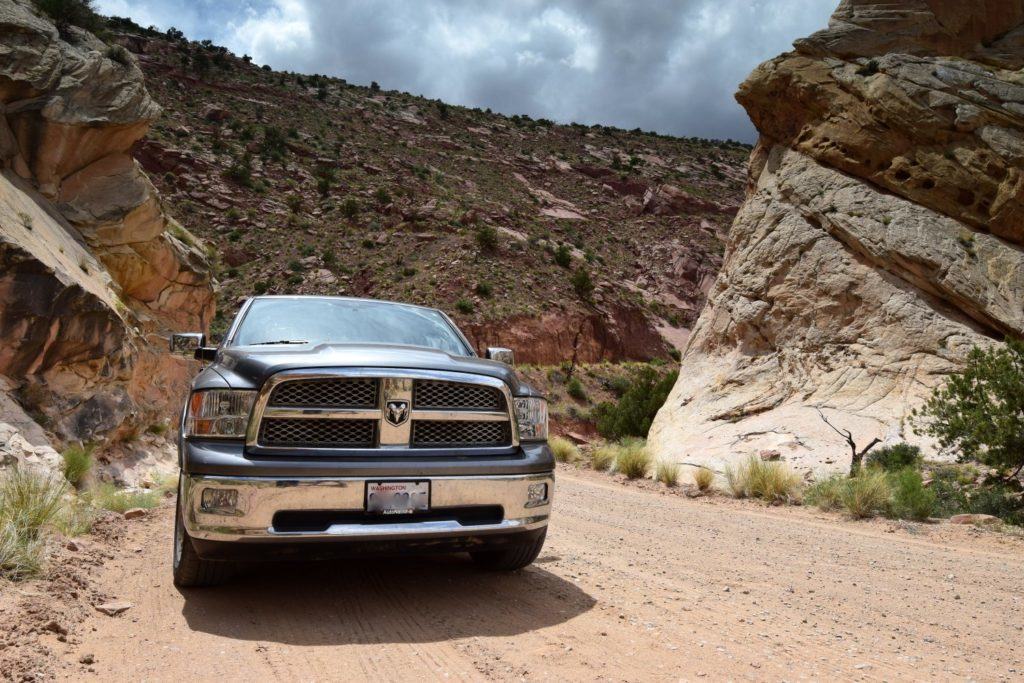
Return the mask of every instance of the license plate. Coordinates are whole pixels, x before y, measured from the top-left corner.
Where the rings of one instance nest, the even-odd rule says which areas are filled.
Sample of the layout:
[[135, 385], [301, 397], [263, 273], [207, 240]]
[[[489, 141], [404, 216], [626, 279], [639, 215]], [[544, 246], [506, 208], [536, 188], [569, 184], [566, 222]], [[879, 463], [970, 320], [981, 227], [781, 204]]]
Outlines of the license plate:
[[366, 495], [366, 512], [388, 515], [397, 515], [408, 514], [429, 509], [430, 481], [378, 481], [376, 482], [367, 482]]

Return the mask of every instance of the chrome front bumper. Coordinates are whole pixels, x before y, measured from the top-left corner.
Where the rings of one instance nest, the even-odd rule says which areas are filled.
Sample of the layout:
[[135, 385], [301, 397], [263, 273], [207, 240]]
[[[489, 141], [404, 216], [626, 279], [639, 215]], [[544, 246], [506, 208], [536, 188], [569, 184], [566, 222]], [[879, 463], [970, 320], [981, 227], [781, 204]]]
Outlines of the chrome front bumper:
[[[335, 524], [322, 531], [280, 531], [273, 528], [275, 513], [286, 511], [321, 511], [358, 512], [364, 510], [366, 481], [379, 481], [383, 478], [286, 478], [183, 475], [181, 494], [184, 525], [191, 538], [207, 541], [282, 541], [311, 539], [340, 540], [387, 540], [449, 538], [509, 533], [539, 529], [547, 525], [554, 491], [554, 473], [518, 475], [430, 477], [430, 509], [482, 505], [503, 507], [503, 519], [497, 523], [463, 525], [455, 520], [397, 520], [393, 523], [353, 523]], [[203, 510], [202, 504], [203, 491], [212, 488], [238, 490], [236, 510]], [[534, 483], [547, 483], [547, 501], [528, 508], [527, 488]]]

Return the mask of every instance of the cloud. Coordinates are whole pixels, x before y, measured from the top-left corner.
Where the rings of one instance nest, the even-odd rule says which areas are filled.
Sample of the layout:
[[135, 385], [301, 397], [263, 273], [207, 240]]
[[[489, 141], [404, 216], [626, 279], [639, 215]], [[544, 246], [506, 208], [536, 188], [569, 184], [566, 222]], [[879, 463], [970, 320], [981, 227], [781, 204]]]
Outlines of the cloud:
[[648, 0], [644, 2], [612, 0], [415, 0], [249, 0], [227, 3], [216, 0], [99, 0], [96, 7], [104, 13], [131, 17], [141, 25], [176, 26], [193, 39], [208, 39], [277, 69], [328, 74], [362, 84], [378, 81], [385, 89], [398, 89], [459, 104], [553, 119], [560, 122], [598, 123], [682, 135], [753, 140], [755, 132], [733, 97], [736, 87], [758, 63], [790, 48], [793, 40], [825, 26], [837, 0]]

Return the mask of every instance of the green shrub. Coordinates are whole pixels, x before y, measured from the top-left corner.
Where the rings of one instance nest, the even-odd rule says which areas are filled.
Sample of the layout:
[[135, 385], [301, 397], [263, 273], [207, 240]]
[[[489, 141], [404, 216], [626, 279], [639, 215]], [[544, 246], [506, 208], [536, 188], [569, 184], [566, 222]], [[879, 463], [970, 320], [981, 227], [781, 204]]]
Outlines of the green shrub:
[[899, 443], [894, 445], [880, 448], [870, 451], [866, 457], [868, 466], [878, 467], [888, 472], [897, 472], [908, 467], [919, 469], [923, 459], [919, 447], [904, 443]]
[[1008, 339], [1006, 343], [984, 351], [976, 347], [970, 352], [963, 371], [950, 375], [944, 386], [935, 390], [920, 411], [915, 411], [914, 429], [937, 438], [942, 448], [955, 449], [961, 462], [975, 460], [1003, 472], [1015, 472], [1024, 466], [1024, 394], [1024, 341]]
[[553, 256], [554, 262], [558, 265], [564, 268], [568, 268], [571, 264], [572, 257], [571, 254], [571, 248], [565, 244], [561, 244], [555, 250]]
[[573, 398], [582, 401], [586, 401], [587, 395], [582, 383], [577, 377], [573, 377], [567, 383], [566, 388], [568, 395]]
[[595, 286], [588, 271], [585, 268], [581, 267], [573, 273], [571, 280], [572, 285], [575, 292], [579, 298], [585, 301], [589, 301], [594, 290]]
[[36, 7], [54, 22], [62, 37], [69, 38], [68, 27], [75, 26], [92, 31], [98, 30], [102, 24], [100, 19], [92, 7], [93, 0], [33, 0]]
[[843, 508], [843, 493], [846, 488], [849, 477], [837, 473], [816, 481], [807, 488], [804, 494], [805, 502], [818, 508], [823, 511], [835, 511]]
[[922, 521], [932, 516], [936, 503], [936, 496], [935, 492], [924, 487], [921, 474], [911, 466], [890, 474], [891, 499], [888, 512], [893, 518]]
[[339, 208], [342, 214], [345, 218], [352, 219], [358, 215], [359, 211], [359, 203], [353, 198], [349, 197], [342, 201]]
[[606, 471], [610, 469], [617, 458], [619, 447], [613, 444], [605, 444], [593, 450], [590, 463], [592, 468], [599, 471]]
[[493, 227], [484, 223], [478, 227], [475, 232], [475, 239], [478, 246], [482, 252], [491, 253], [495, 252], [498, 248], [499, 244], [499, 238], [497, 230]]
[[631, 479], [641, 478], [647, 476], [651, 463], [651, 456], [643, 440], [631, 439], [621, 443], [616, 451], [614, 467], [616, 472], [620, 473]]
[[970, 492], [966, 497], [966, 512], [977, 514], [986, 514], [995, 516], [1007, 523], [1020, 526], [1024, 525], [1024, 504], [1019, 493], [1002, 483], [993, 483]]
[[856, 519], [866, 518], [888, 511], [892, 493], [888, 477], [885, 472], [877, 470], [863, 470], [855, 476], [848, 478], [846, 485], [840, 492], [840, 499], [843, 506], [852, 517]]
[[678, 463], [670, 461], [661, 460], [657, 464], [655, 470], [655, 479], [660, 482], [670, 487], [674, 487], [678, 485], [680, 467]]
[[629, 387], [615, 405], [606, 401], [596, 406], [594, 412], [598, 432], [607, 439], [616, 440], [629, 436], [645, 438], [657, 412], [664, 403], [676, 380], [678, 373], [672, 372], [660, 377], [655, 369], [646, 365], [637, 373]]
[[89, 502], [96, 508], [122, 513], [130, 509], [137, 508], [149, 509], [155, 507], [159, 502], [159, 496], [151, 491], [133, 491], [119, 488], [109, 483], [102, 483], [91, 490], [88, 495]]
[[556, 461], [566, 463], [576, 463], [580, 458], [580, 452], [576, 445], [567, 439], [557, 436], [549, 439], [549, 445]]
[[458, 300], [455, 304], [456, 308], [460, 313], [467, 314], [471, 314], [474, 309], [473, 303], [467, 299], [463, 298]]
[[94, 445], [84, 445], [80, 444], [68, 447], [62, 454], [62, 471], [66, 480], [77, 488], [93, 467], [93, 457]]
[[475, 290], [476, 294], [484, 298], [490, 298], [492, 295], [492, 287], [489, 283], [485, 282], [481, 282], [476, 285]]

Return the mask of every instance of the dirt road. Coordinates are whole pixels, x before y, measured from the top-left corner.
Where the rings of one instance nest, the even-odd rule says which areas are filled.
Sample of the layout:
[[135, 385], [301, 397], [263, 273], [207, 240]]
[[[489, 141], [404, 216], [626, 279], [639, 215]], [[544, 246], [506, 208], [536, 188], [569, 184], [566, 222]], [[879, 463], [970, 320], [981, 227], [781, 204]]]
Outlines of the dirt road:
[[[221, 588], [180, 592], [171, 585], [169, 565], [172, 511], [165, 508], [134, 524], [116, 560], [106, 564], [97, 580], [104, 592], [135, 604], [116, 618], [95, 613], [81, 630], [83, 642], [68, 649], [61, 677], [112, 680], [475, 680], [490, 679], [649, 680], [719, 678], [770, 680], [825, 679], [1020, 679], [1023, 671], [1024, 546], [1019, 540], [959, 527], [843, 522], [809, 510], [767, 508], [721, 500], [712, 502], [624, 487], [599, 474], [562, 472], [548, 546], [535, 566], [510, 576], [480, 573], [464, 558], [281, 566], [250, 572]], [[90, 667], [78, 661], [86, 653], [96, 657]]]

